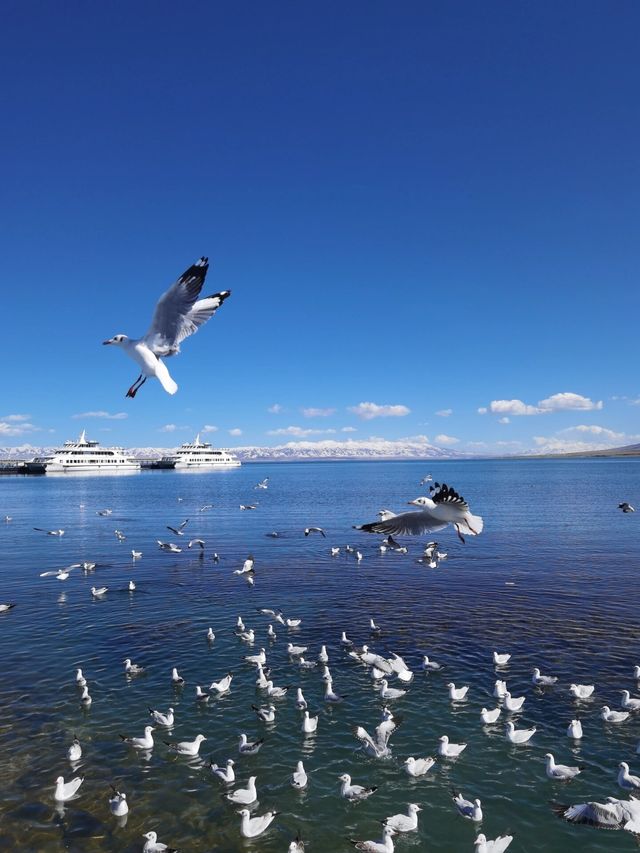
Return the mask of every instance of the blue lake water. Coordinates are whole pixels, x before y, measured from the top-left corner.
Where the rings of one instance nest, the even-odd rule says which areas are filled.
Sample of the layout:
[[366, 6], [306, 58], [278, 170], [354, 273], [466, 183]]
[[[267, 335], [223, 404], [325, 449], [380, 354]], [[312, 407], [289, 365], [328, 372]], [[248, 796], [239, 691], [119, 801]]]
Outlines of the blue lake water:
[[[474, 826], [457, 815], [451, 803], [451, 788], [483, 801], [483, 831], [491, 838], [509, 831], [515, 836], [512, 851], [631, 851], [637, 848], [632, 835], [569, 826], [553, 815], [548, 801], [570, 803], [625, 794], [616, 785], [617, 764], [624, 759], [639, 773], [640, 714], [620, 726], [605, 726], [598, 715], [602, 704], [619, 707], [621, 688], [635, 689], [633, 666], [640, 663], [638, 592], [640, 512], [624, 516], [616, 507], [621, 500], [639, 503], [640, 461], [607, 460], [257, 464], [222, 473], [152, 472], [120, 477], [1, 477], [0, 522], [0, 601], [16, 601], [17, 608], [0, 617], [2, 643], [0, 849], [30, 851], [138, 851], [145, 831], [156, 829], [161, 840], [183, 851], [285, 851], [298, 829], [312, 853], [352, 850], [346, 838], [380, 838], [380, 820], [414, 802], [422, 806], [419, 831], [397, 840], [396, 850], [473, 851]], [[485, 520], [484, 534], [460, 544], [451, 528], [435, 536], [450, 557], [434, 571], [417, 564], [423, 540], [408, 540], [409, 555], [378, 552], [380, 538], [353, 531], [351, 524], [372, 520], [382, 506], [401, 511], [408, 500], [424, 492], [417, 484], [426, 473], [455, 487]], [[393, 703], [402, 724], [391, 740], [393, 759], [376, 762], [362, 753], [351, 731], [358, 723], [373, 731], [382, 704], [365, 669], [349, 659], [338, 643], [342, 629], [358, 643], [402, 654], [417, 674], [405, 697]], [[173, 757], [161, 741], [190, 739], [204, 733], [203, 759], [235, 760], [239, 786], [256, 774], [259, 799], [254, 814], [275, 808], [281, 813], [268, 832], [251, 842], [240, 838], [238, 813], [204, 763]], [[265, 646], [276, 684], [300, 686], [320, 722], [316, 736], [304, 738], [293, 695], [279, 701], [275, 726], [257, 724], [250, 705], [265, 699], [255, 687], [255, 670], [242, 660], [250, 649], [232, 634], [238, 614], [258, 633], [253, 651]], [[516, 725], [539, 728], [529, 746], [513, 747], [505, 741], [503, 724], [485, 729], [478, 718], [481, 706], [494, 707], [492, 650], [512, 652], [511, 664], [499, 673], [514, 694], [528, 697]], [[339, 707], [325, 707], [319, 673], [301, 671], [286, 655], [286, 640], [309, 646], [308, 659], [328, 645], [335, 689], [349, 696]], [[135, 754], [120, 743], [119, 733], [141, 735], [150, 707], [164, 709], [174, 706], [177, 720], [169, 738], [159, 729], [151, 755]], [[440, 734], [469, 745], [457, 762], [440, 761], [425, 779], [411, 781], [399, 765], [405, 757], [435, 755]], [[56, 776], [73, 776], [65, 752], [75, 733], [83, 745], [81, 795], [57, 812], [52, 795]], [[164, 526], [190, 518], [181, 545], [191, 536], [207, 540], [203, 560], [193, 550], [174, 555], [159, 551], [156, 539], [178, 541]], [[584, 774], [566, 786], [546, 779], [543, 755], [550, 750], [558, 762], [585, 765]], [[235, 676], [230, 694], [202, 708], [194, 699], [195, 684], [206, 685], [231, 671]], [[266, 642], [267, 619], [255, 610], [267, 606], [304, 620], [295, 632], [276, 625], [277, 641]], [[338, 774], [380, 789], [357, 806], [340, 799]], [[108, 809], [109, 782], [127, 793], [132, 811], [121, 827]], [[65, 583], [38, 574], [83, 560], [99, 564], [90, 576], [77, 571]], [[77, 665], [84, 670], [94, 702], [88, 711], [81, 709], [73, 676]], [[237, 734], [266, 737], [258, 756], [243, 758], [237, 754]], [[534, 665], [559, 677], [559, 685], [543, 694], [529, 682]], [[310, 784], [302, 794], [290, 788], [289, 778], [299, 758], [305, 762]], [[256, 580], [253, 589], [233, 574], [250, 552], [255, 556]], [[594, 701], [577, 703], [567, 692], [571, 682], [596, 684]], [[446, 665], [446, 674], [425, 676], [418, 669], [423, 652]], [[468, 700], [451, 706], [445, 683], [470, 684]], [[566, 737], [566, 727], [578, 712], [586, 733], [579, 746]], [[126, 656], [148, 668], [144, 676], [127, 681], [121, 663]], [[330, 545], [360, 546], [364, 559], [329, 555]], [[177, 666], [187, 685], [178, 691], [170, 683], [171, 666]], [[384, 628], [381, 638], [372, 641], [367, 628], [370, 616]], [[306, 525], [322, 525], [328, 538], [302, 535]], [[59, 540], [31, 530], [35, 527], [66, 529]], [[110, 587], [103, 600], [92, 600], [90, 586]], [[255, 482], [270, 476], [269, 490], [253, 490]], [[259, 502], [256, 511], [239, 511], [239, 504]], [[204, 638], [209, 625], [217, 635], [211, 646]], [[142, 550], [144, 557], [133, 563], [130, 549]], [[138, 584], [135, 593], [125, 591], [130, 578]], [[118, 543], [114, 528], [128, 537]]]

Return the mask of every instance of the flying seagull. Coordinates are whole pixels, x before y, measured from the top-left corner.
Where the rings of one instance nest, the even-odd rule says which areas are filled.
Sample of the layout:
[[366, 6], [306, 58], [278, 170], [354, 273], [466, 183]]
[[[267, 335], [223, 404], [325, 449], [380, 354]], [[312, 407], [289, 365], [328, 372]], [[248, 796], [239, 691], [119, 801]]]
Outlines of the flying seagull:
[[445, 484], [436, 484], [430, 489], [431, 497], [420, 497], [408, 503], [417, 507], [416, 511], [405, 512], [376, 522], [355, 526], [355, 529], [391, 536], [404, 535], [419, 535], [435, 532], [443, 529], [449, 524], [453, 524], [459, 538], [464, 542], [463, 534], [479, 535], [483, 528], [483, 518], [472, 515], [466, 501], [452, 488]]
[[223, 291], [198, 300], [209, 267], [207, 257], [202, 257], [187, 269], [163, 295], [157, 303], [150, 327], [146, 334], [137, 340], [119, 333], [102, 344], [119, 346], [141, 367], [141, 373], [128, 390], [126, 396], [133, 398], [148, 377], [156, 377], [166, 392], [173, 395], [179, 389], [161, 359], [180, 353], [180, 343], [207, 321], [230, 295], [230, 291]]

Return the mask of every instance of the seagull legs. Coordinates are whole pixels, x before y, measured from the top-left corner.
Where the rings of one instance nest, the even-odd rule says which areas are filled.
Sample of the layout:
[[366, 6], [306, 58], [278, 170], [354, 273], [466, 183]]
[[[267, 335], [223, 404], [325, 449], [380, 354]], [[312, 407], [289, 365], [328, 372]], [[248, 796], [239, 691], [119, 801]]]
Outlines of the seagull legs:
[[128, 390], [126, 396], [128, 398], [134, 398], [137, 392], [142, 386], [146, 381], [147, 377], [140, 374], [133, 384]]
[[460, 539], [463, 544], [465, 544], [465, 540], [461, 532], [458, 524], [454, 524], [455, 529], [459, 539]]

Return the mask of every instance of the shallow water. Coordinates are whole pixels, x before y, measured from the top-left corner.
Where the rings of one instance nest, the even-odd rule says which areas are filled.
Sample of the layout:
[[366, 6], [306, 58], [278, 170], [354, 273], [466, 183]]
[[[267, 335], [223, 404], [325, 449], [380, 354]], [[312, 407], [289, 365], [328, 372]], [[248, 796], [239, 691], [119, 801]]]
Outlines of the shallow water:
[[[4, 665], [2, 678], [0, 848], [28, 851], [140, 851], [142, 833], [155, 828], [161, 840], [184, 851], [283, 851], [299, 829], [311, 853], [351, 850], [346, 838], [379, 838], [380, 820], [414, 802], [422, 806], [419, 832], [397, 840], [396, 850], [473, 851], [474, 826], [457, 815], [449, 798], [452, 787], [482, 800], [486, 836], [513, 833], [512, 851], [619, 851], [636, 849], [632, 835], [569, 826], [554, 816], [548, 801], [573, 802], [623, 795], [616, 783], [616, 765], [623, 759], [639, 772], [640, 715], [620, 726], [604, 726], [598, 715], [602, 703], [618, 708], [621, 688], [634, 690], [633, 665], [640, 662], [637, 582], [639, 513], [625, 516], [615, 508], [620, 500], [637, 500], [640, 464], [635, 460], [258, 464], [223, 473], [150, 472], [126, 477], [0, 478], [0, 518], [11, 514], [11, 523], [0, 522], [0, 599], [19, 603], [0, 619]], [[372, 519], [382, 506], [398, 510], [421, 491], [417, 483], [428, 471], [457, 488], [485, 520], [484, 534], [462, 545], [449, 529], [436, 536], [450, 557], [434, 572], [415, 563], [422, 549], [414, 540], [407, 556], [377, 551], [379, 538], [352, 531], [351, 524]], [[448, 666], [444, 675], [417, 675], [406, 696], [392, 704], [403, 722], [391, 740], [393, 759], [379, 762], [364, 756], [351, 732], [356, 723], [374, 729], [382, 706], [365, 669], [350, 660], [337, 642], [343, 629], [357, 642], [402, 654], [416, 671], [423, 652]], [[252, 842], [241, 839], [237, 812], [203, 762], [171, 757], [162, 741], [192, 739], [199, 731], [207, 737], [201, 755], [221, 763], [233, 756], [239, 785], [256, 774], [259, 797], [255, 814], [274, 807], [281, 813], [268, 832]], [[253, 652], [265, 645], [276, 684], [302, 686], [312, 712], [321, 712], [318, 734], [304, 738], [293, 696], [279, 701], [275, 726], [257, 724], [250, 705], [265, 700], [254, 687], [255, 671], [242, 660], [251, 650], [232, 634], [238, 613], [258, 632]], [[512, 747], [503, 739], [503, 724], [485, 729], [478, 718], [481, 706], [494, 707], [492, 650], [512, 652], [511, 664], [502, 672], [513, 694], [528, 696], [516, 725], [538, 727], [529, 746]], [[319, 673], [302, 671], [285, 655], [287, 638], [310, 647], [307, 658], [315, 657], [321, 643], [328, 644], [335, 689], [349, 696], [339, 707], [324, 707]], [[439, 762], [426, 779], [410, 780], [399, 765], [407, 755], [434, 755], [440, 734], [470, 744], [457, 762]], [[120, 743], [119, 733], [142, 734], [150, 706], [164, 709], [176, 709], [176, 725], [169, 737], [158, 728], [153, 752], [137, 755]], [[77, 798], [57, 813], [52, 798], [55, 777], [73, 775], [65, 751], [75, 733], [85, 749], [78, 771], [86, 780]], [[190, 518], [181, 545], [192, 535], [208, 541], [204, 560], [191, 550], [173, 556], [157, 550], [156, 539], [178, 541], [164, 526]], [[544, 754], [549, 750], [558, 762], [584, 764], [587, 770], [568, 786], [551, 782], [544, 775]], [[266, 643], [267, 619], [254, 610], [267, 605], [304, 619], [299, 630], [277, 627], [277, 641]], [[339, 798], [337, 776], [343, 772], [380, 790], [356, 806]], [[233, 672], [232, 693], [203, 707], [195, 704], [194, 688]], [[121, 827], [107, 809], [110, 782], [127, 793], [132, 811]], [[92, 576], [75, 571], [65, 583], [38, 573], [86, 559], [99, 563]], [[257, 757], [240, 758], [236, 744], [240, 731], [267, 738]], [[534, 691], [529, 676], [535, 665], [560, 677], [559, 686], [545, 692]], [[94, 703], [87, 712], [79, 707], [74, 667], [83, 667]], [[576, 703], [567, 692], [570, 681], [597, 684], [594, 701]], [[251, 551], [257, 563], [255, 588], [231, 574]], [[302, 794], [289, 787], [290, 774], [301, 757], [311, 780]], [[567, 724], [578, 711], [586, 733], [579, 747], [565, 736]], [[471, 684], [468, 700], [451, 706], [444, 684]], [[365, 559], [329, 556], [329, 546], [357, 543]], [[126, 656], [148, 667], [144, 676], [127, 681], [121, 663]], [[188, 682], [183, 691], [172, 688], [169, 674], [174, 664]], [[367, 629], [371, 615], [383, 628], [383, 637], [372, 642]], [[301, 534], [309, 523], [327, 529], [327, 539]], [[34, 532], [32, 526], [66, 529], [61, 539]], [[91, 600], [92, 584], [110, 586], [104, 600]], [[241, 512], [238, 504], [258, 501], [258, 510]], [[271, 477], [268, 491], [252, 489], [265, 476]], [[217, 635], [211, 646], [204, 637], [210, 625]], [[125, 590], [130, 577], [139, 587], [133, 594]], [[115, 540], [115, 527], [126, 532], [125, 542]], [[107, 518], [95, 514], [106, 506], [114, 510]], [[131, 548], [145, 552], [134, 564]]]

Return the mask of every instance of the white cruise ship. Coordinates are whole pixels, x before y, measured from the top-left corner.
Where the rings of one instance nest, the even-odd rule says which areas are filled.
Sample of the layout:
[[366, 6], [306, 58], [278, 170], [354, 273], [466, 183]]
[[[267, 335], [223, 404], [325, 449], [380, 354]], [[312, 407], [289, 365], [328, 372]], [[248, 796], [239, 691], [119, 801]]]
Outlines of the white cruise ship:
[[118, 447], [101, 448], [97, 441], [87, 440], [84, 429], [78, 439], [66, 441], [63, 447], [55, 449], [50, 456], [37, 457], [27, 463], [27, 467], [30, 472], [53, 473], [90, 473], [94, 472], [105, 473], [114, 473], [139, 471], [141, 466], [137, 459], [127, 456], [124, 450]]
[[214, 449], [210, 443], [202, 442], [198, 433], [193, 442], [183, 443], [176, 451], [174, 455], [163, 457], [160, 463], [173, 463], [176, 470], [192, 469], [240, 467], [241, 461], [227, 450]]

